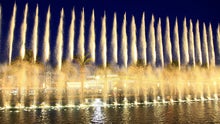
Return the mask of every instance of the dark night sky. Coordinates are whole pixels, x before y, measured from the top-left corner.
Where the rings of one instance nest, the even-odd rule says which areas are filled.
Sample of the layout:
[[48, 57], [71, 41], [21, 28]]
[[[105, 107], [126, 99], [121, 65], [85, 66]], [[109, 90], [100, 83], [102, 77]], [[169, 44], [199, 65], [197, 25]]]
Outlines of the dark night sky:
[[[204, 1], [200, 0], [181, 0], [183, 1], [175, 0], [102, 0], [104, 1], [98, 0], [16, 0], [17, 8], [16, 22], [14, 46], [15, 50], [19, 41], [20, 28], [23, 18], [23, 14], [25, 3], [28, 3], [29, 8], [28, 13], [27, 45], [26, 47], [29, 48], [30, 44], [34, 18], [35, 14], [36, 4], [39, 4], [39, 44], [41, 44], [43, 39], [44, 28], [47, 10], [49, 5], [51, 6], [51, 27], [50, 31], [51, 35], [50, 39], [51, 45], [51, 49], [53, 49], [56, 40], [56, 36], [59, 20], [59, 16], [61, 8], [64, 8], [65, 17], [64, 24], [64, 42], [67, 42], [68, 38], [68, 29], [71, 19], [71, 11], [74, 7], [76, 15], [75, 33], [75, 43], [77, 42], [78, 36], [79, 25], [81, 16], [81, 11], [84, 6], [85, 12], [85, 27], [86, 31], [85, 34], [86, 40], [88, 37], [88, 30], [90, 25], [90, 21], [92, 9], [95, 9], [96, 42], [99, 43], [101, 24], [101, 18], [103, 15], [104, 11], [106, 11], [107, 17], [107, 34], [108, 44], [110, 39], [112, 26], [113, 14], [115, 12], [117, 13], [117, 17], [119, 38], [120, 40], [121, 24], [123, 19], [123, 15], [126, 11], [127, 17], [127, 32], [129, 36], [129, 31], [131, 16], [134, 15], [136, 20], [137, 30], [138, 31], [140, 26], [141, 18], [143, 11], [146, 15], [146, 29], [147, 31], [151, 17], [153, 13], [156, 19], [155, 24], [156, 25], [159, 17], [163, 18], [162, 19], [162, 25], [165, 26], [165, 17], [168, 16], [170, 17], [171, 29], [172, 34], [173, 24], [177, 16], [179, 23], [180, 31], [181, 33], [182, 22], [184, 17], [188, 18], [187, 19], [187, 24], [191, 18], [194, 24], [198, 18], [200, 22], [204, 22], [208, 25], [209, 22], [211, 22], [213, 26], [213, 31], [215, 32], [217, 25], [220, 21], [220, 6], [219, 2], [212, 0], [208, 0]], [[2, 7], [2, 28], [1, 49], [1, 53], [4, 53], [4, 47], [7, 37], [8, 29], [13, 7], [15, 0], [0, 0], [0, 3]], [[16, 51], [12, 54], [16, 57]], [[39, 52], [40, 50], [42, 46], [39, 46]], [[64, 48], [66, 47], [64, 44]]]

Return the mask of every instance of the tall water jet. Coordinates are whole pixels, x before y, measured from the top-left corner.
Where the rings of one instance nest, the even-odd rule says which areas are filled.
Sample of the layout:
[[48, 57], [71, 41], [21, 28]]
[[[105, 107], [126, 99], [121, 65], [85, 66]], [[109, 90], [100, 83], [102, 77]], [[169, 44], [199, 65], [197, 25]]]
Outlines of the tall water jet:
[[207, 39], [207, 35], [206, 26], [204, 22], [203, 24], [203, 38], [202, 47], [202, 51], [203, 65], [209, 67], [209, 59], [208, 48]]
[[216, 64], [220, 64], [219, 61], [220, 63], [220, 25], [219, 23], [216, 31], [216, 43], [217, 41], [216, 45], [217, 43], [217, 48], [216, 53], [217, 51], [216, 56]]
[[23, 21], [22, 23], [20, 32], [21, 32], [20, 47], [20, 56], [23, 61], [25, 54], [25, 50], [26, 38], [27, 24], [27, 18], [28, 4], [26, 4], [25, 7]]
[[174, 44], [173, 49], [173, 62], [177, 62], [174, 64], [178, 64], [177, 65], [180, 69], [180, 63], [181, 65], [180, 58], [180, 54], [179, 39], [179, 34], [178, 25], [178, 21], [176, 17], [174, 28], [173, 41], [174, 39], [173, 44]]
[[130, 37], [131, 41], [130, 46], [130, 62], [128, 62], [132, 65], [136, 65], [137, 61], [137, 45], [136, 32], [136, 28], [135, 19], [133, 15], [132, 17], [130, 31], [131, 32]]
[[112, 30], [111, 43], [110, 49], [111, 53], [111, 63], [113, 64], [117, 64], [118, 62], [117, 51], [118, 53], [118, 46], [117, 42], [118, 44], [117, 33], [117, 17], [116, 13], [114, 13], [113, 26]]
[[32, 39], [32, 43], [33, 57], [34, 60], [33, 60], [35, 64], [37, 58], [37, 54], [38, 50], [37, 52], [38, 48], [38, 4], [36, 7], [35, 17], [33, 30]]
[[102, 27], [101, 31], [100, 46], [100, 51], [101, 57], [100, 55], [101, 59], [101, 65], [105, 68], [107, 64], [107, 46], [106, 42], [107, 44], [106, 31], [106, 16], [104, 12], [104, 17], [102, 19]]
[[182, 60], [181, 61], [182, 65], [184, 65], [184, 66], [188, 64], [189, 63], [189, 59], [188, 44], [188, 40], [187, 33], [188, 33], [187, 29], [186, 18], [184, 18], [183, 25], [182, 40], [182, 44], [181, 45], [182, 47], [181, 52], [181, 56]]
[[197, 63], [200, 67], [202, 64], [202, 60], [201, 45], [200, 33], [199, 26], [199, 22], [198, 19], [196, 23], [195, 36], [195, 59], [196, 65]]
[[83, 7], [81, 14], [81, 19], [79, 33], [78, 43], [77, 50], [77, 55], [80, 59], [84, 60], [85, 53], [84, 44], [85, 40], [84, 36], [84, 32], [85, 28], [84, 30], [85, 23], [84, 14], [84, 9]]
[[121, 37], [121, 50], [120, 51], [121, 63], [123, 67], [127, 68], [127, 63], [128, 59], [127, 50], [128, 52], [127, 47], [127, 40], [126, 25], [126, 14], [125, 12], [122, 26]]
[[91, 21], [89, 33], [89, 39], [88, 54], [89, 54], [91, 58], [91, 62], [94, 63], [95, 63], [95, 45], [96, 47], [95, 42], [95, 16], [94, 9], [92, 12]]
[[73, 60], [74, 52], [74, 45], [75, 31], [75, 10], [73, 9], [72, 11], [70, 27], [69, 28], [69, 35], [68, 44], [67, 57], [67, 61], [71, 61], [70, 62]]
[[143, 13], [142, 18], [140, 30], [139, 40], [138, 47], [139, 45], [138, 54], [138, 60], [140, 60], [143, 65], [146, 65], [147, 63], [146, 52], [147, 44], [146, 39], [145, 24], [145, 13]]
[[194, 41], [193, 26], [192, 20], [190, 18], [190, 25], [188, 34], [189, 38], [189, 64], [191, 64], [194, 68], [195, 64], [195, 54]]
[[161, 23], [161, 19], [159, 18], [157, 26], [157, 30], [156, 45], [156, 54], [157, 52], [156, 56], [157, 54], [156, 58], [159, 65], [159, 66], [164, 67], [164, 61], [163, 50], [162, 35]]
[[15, 25], [16, 11], [17, 9], [16, 4], [14, 4], [13, 11], [10, 23], [10, 25], [8, 33], [7, 44], [8, 42], [7, 46], [8, 45], [7, 47], [8, 51], [7, 50], [8, 54], [8, 64], [11, 65], [12, 50], [13, 46], [14, 34]]
[[167, 63], [167, 65], [172, 63], [172, 49], [170, 37], [170, 26], [169, 19], [170, 18], [166, 17], [166, 24], [165, 35], [164, 39], [165, 37], [165, 42], [163, 43], [165, 43], [164, 47], [165, 45], [164, 52], [165, 50], [164, 55], [164, 61], [166, 65]]
[[63, 23], [64, 15], [64, 11], [62, 8], [60, 15], [60, 21], [59, 23], [57, 36], [56, 41], [56, 50], [55, 54], [56, 52], [55, 58], [56, 56], [57, 65], [57, 69], [60, 70], [61, 70], [62, 64], [63, 49]]
[[147, 63], [152, 64], [150, 65], [154, 67], [156, 62], [156, 57], [155, 44], [156, 40], [155, 42], [155, 33], [154, 24], [155, 18], [154, 20], [154, 15], [152, 15], [152, 16], [149, 28], [148, 44], [148, 60], [149, 62]]
[[50, 53], [50, 14], [51, 16], [50, 11], [50, 5], [48, 8], [46, 20], [45, 27], [44, 37], [43, 42], [43, 55], [42, 53], [43, 59], [43, 63], [45, 64], [49, 61]]
[[208, 48], [209, 58], [209, 62], [210, 66], [214, 67], [215, 65], [215, 55], [213, 41], [213, 36], [212, 27], [211, 23], [209, 23], [208, 38]]

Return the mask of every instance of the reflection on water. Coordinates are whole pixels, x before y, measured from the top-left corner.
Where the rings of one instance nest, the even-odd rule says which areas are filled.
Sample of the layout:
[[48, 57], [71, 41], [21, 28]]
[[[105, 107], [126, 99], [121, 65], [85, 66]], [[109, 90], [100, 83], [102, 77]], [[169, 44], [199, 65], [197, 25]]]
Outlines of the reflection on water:
[[64, 108], [56, 109], [58, 108], [38, 109], [10, 109], [0, 110], [0, 117], [1, 123], [68, 123], [112, 123], [144, 123], [142, 122], [149, 123], [220, 123], [220, 105], [219, 101], [206, 101], [204, 102], [194, 102], [184, 103], [164, 104], [160, 103], [145, 105], [139, 105], [117, 106], [102, 106], [98, 104], [92, 106], [88, 106], [68, 108]]

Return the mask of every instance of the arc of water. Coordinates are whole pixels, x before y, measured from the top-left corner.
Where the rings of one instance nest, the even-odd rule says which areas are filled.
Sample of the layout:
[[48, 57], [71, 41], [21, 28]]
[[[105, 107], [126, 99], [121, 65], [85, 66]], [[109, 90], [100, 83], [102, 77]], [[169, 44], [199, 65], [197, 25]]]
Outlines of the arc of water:
[[130, 47], [131, 45], [130, 50], [130, 64], [133, 65], [133, 64], [136, 65], [137, 61], [137, 47], [136, 42], [137, 44], [136, 37], [136, 28], [135, 19], [133, 15], [132, 17], [130, 30], [131, 34], [130, 36], [131, 38], [130, 37], [131, 41], [131, 43]]
[[121, 48], [120, 52], [122, 64], [126, 69], [127, 67], [128, 56], [127, 53], [127, 40], [126, 25], [126, 14], [125, 12], [122, 26], [121, 39]]
[[143, 61], [143, 63], [144, 67], [147, 63], [146, 53], [147, 47], [146, 37], [145, 26], [145, 14], [143, 11], [142, 17], [140, 31], [139, 39], [139, 43], [138, 47], [139, 45], [138, 56], [139, 56], [138, 59], [142, 61]]
[[106, 31], [106, 16], [104, 12], [104, 17], [102, 19], [102, 23], [101, 36], [100, 41], [101, 39], [100, 44], [100, 51], [101, 57], [100, 55], [101, 59], [101, 63], [104, 68], [106, 67], [107, 63], [107, 56], [106, 58], [107, 54], [107, 46], [106, 42], [107, 44]]
[[16, 15], [16, 11], [17, 9], [16, 4], [14, 4], [13, 11], [11, 19], [10, 24], [8, 35], [7, 44], [8, 42], [8, 62], [10, 66], [11, 64], [12, 51], [14, 36], [15, 22]]
[[178, 25], [178, 21], [176, 17], [174, 28], [174, 33], [173, 37], [174, 43], [173, 41], [174, 45], [173, 60], [174, 61], [176, 61], [178, 65], [179, 69], [180, 67], [180, 63], [181, 65], [180, 58], [180, 54], [179, 39], [179, 34]]
[[90, 54], [92, 64], [93, 63], [95, 62], [95, 46], [96, 48], [95, 41], [95, 16], [94, 9], [92, 12], [91, 21], [89, 35], [89, 43], [88, 50], [88, 54]]
[[75, 31], [75, 10], [74, 9], [72, 10], [71, 21], [69, 31], [68, 47], [67, 56], [67, 60], [71, 62], [73, 60], [74, 52], [74, 45]]
[[156, 39], [157, 37], [156, 42], [156, 50], [157, 56], [156, 57], [158, 60], [158, 64], [162, 67], [164, 67], [164, 63], [163, 50], [162, 35], [161, 23], [161, 19], [159, 18], [157, 26], [157, 35]]
[[36, 62], [38, 49], [38, 4], [36, 7], [35, 17], [33, 30], [32, 39], [32, 46], [33, 54], [34, 64]]
[[114, 14], [113, 24], [112, 33], [111, 46], [110, 51], [111, 49], [111, 63], [116, 64], [118, 63], [118, 59], [117, 54], [118, 50], [118, 46], [117, 42], [118, 44], [117, 31], [117, 16], [115, 12]]
[[149, 41], [148, 46], [148, 60], [152, 67], [153, 66], [154, 68], [156, 61], [156, 57], [155, 44], [156, 40], [155, 42], [155, 33], [154, 24], [155, 18], [154, 20], [154, 15], [152, 15], [151, 22], [150, 23], [149, 30], [148, 43]]
[[46, 20], [45, 27], [44, 37], [43, 42], [43, 56], [42, 54], [43, 58], [43, 63], [45, 64], [49, 61], [50, 51], [50, 41], [49, 43], [50, 39], [50, 5], [48, 8]]
[[208, 51], [207, 36], [206, 26], [204, 22], [203, 25], [203, 39], [202, 46], [202, 50], [203, 64], [207, 66], [208, 68], [209, 66], [209, 60]]
[[188, 33], [187, 28], [186, 19], [185, 17], [183, 23], [183, 27], [182, 42], [182, 46], [181, 44], [182, 48], [182, 51], [181, 49], [182, 53], [181, 57], [182, 59], [182, 63], [183, 65], [187, 65], [189, 62], [189, 55], [188, 50], [189, 52], [188, 47], [188, 42], [187, 31]]
[[170, 28], [169, 17], [166, 17], [166, 24], [165, 37], [164, 36], [165, 40], [165, 51], [164, 55], [165, 53], [165, 58], [164, 59], [166, 64], [171, 64], [172, 62], [172, 49], [170, 37]]
[[25, 7], [23, 21], [22, 23], [20, 32], [21, 32], [20, 48], [20, 56], [23, 61], [25, 54], [25, 50], [26, 38], [27, 24], [27, 16], [28, 8], [28, 4], [26, 4]]
[[202, 57], [201, 46], [200, 33], [199, 26], [199, 22], [198, 19], [196, 23], [195, 36], [195, 52], [196, 54], [195, 55], [196, 59], [195, 57], [196, 65], [197, 63], [200, 67], [202, 64]]
[[191, 18], [190, 20], [190, 25], [188, 34], [189, 38], [189, 61], [190, 63], [194, 68], [195, 64], [195, 54], [194, 41], [193, 26]]
[[212, 27], [211, 23], [209, 23], [208, 38], [208, 46], [209, 60], [210, 66], [214, 67], [215, 65], [215, 55], [213, 41], [213, 36]]
[[85, 52], [84, 44], [85, 40], [84, 35], [85, 31], [84, 33], [85, 28], [84, 30], [85, 26], [84, 12], [84, 8], [83, 8], [81, 13], [81, 17], [80, 28], [78, 42], [77, 51], [77, 55], [80, 59], [84, 60]]
[[64, 11], [62, 8], [60, 15], [60, 21], [59, 23], [57, 36], [56, 43], [56, 55], [55, 55], [57, 63], [58, 70], [61, 70], [62, 64], [63, 47], [63, 21], [64, 15]]

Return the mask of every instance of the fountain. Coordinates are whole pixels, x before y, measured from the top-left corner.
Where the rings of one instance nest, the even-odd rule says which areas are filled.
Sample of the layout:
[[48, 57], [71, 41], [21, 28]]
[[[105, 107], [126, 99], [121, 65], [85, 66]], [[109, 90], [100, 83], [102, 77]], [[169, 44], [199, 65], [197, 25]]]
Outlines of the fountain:
[[[155, 18], [153, 14], [149, 23], [149, 32], [145, 31], [145, 13], [142, 14], [142, 18], [140, 24], [135, 20], [135, 16], [131, 16], [131, 20], [127, 20], [125, 12], [121, 25], [121, 33], [117, 32], [118, 27], [117, 14], [114, 13], [110, 36], [107, 27], [108, 17], [105, 11], [101, 20], [100, 37], [100, 42], [96, 42], [97, 33], [95, 19], [95, 11], [92, 10], [91, 18], [88, 33], [88, 38], [86, 38], [87, 28], [85, 17], [84, 8], [81, 12], [81, 18], [77, 21], [74, 8], [72, 11], [68, 31], [68, 35], [64, 35], [66, 32], [64, 25], [66, 24], [64, 9], [61, 8], [57, 30], [56, 40], [52, 42], [51, 27], [51, 17], [50, 5], [48, 8], [45, 21], [42, 42], [39, 42], [40, 33], [38, 33], [40, 27], [39, 22], [40, 11], [37, 4], [33, 24], [33, 31], [31, 35], [31, 48], [33, 56], [27, 56], [26, 44], [29, 42], [26, 38], [27, 32], [29, 28], [27, 18], [28, 12], [28, 4], [25, 5], [24, 12], [24, 17], [22, 20], [20, 29], [19, 60], [13, 59], [12, 54], [13, 54], [14, 36], [16, 17], [16, 3], [14, 6], [9, 25], [9, 29], [2, 29], [2, 31], [8, 30], [7, 43], [7, 58], [5, 58], [8, 64], [1, 63], [0, 68], [0, 108], [22, 108], [26, 107], [33, 108], [62, 107], [69, 107], [91, 105], [96, 102], [104, 106], [109, 105], [115, 105], [162, 104], [178, 102], [187, 102], [213, 100], [218, 100], [220, 96], [220, 78], [217, 76], [220, 70], [219, 66], [220, 46], [220, 26], [218, 25], [216, 32], [216, 37], [214, 37], [211, 22], [207, 30], [204, 22], [202, 32], [200, 36], [199, 23], [198, 19], [195, 25], [195, 31], [193, 28], [193, 22], [190, 18], [188, 29], [186, 17], [183, 21], [182, 36], [179, 36], [178, 19], [175, 19], [173, 31], [173, 35], [170, 35], [170, 21], [168, 16], [166, 20], [164, 35], [162, 35], [163, 30], [161, 18]], [[127, 32], [127, 22], [130, 22], [130, 32]], [[64, 50], [67, 51], [66, 59], [63, 56]], [[54, 51], [50, 45], [54, 43], [55, 44]], [[31, 61], [24, 59], [26, 57], [31, 57]], [[77, 22], [79, 22], [79, 27], [75, 28]], [[55, 61], [55, 66], [53, 66], [51, 61]], [[140, 30], [135, 29], [140, 26]], [[42, 51], [42, 56], [38, 54]], [[1, 7], [0, 9], [0, 18], [1, 16]], [[157, 27], [154, 26], [157, 21]], [[79, 37], [75, 38], [78, 33]], [[100, 46], [96, 49], [97, 44]], [[121, 37], [119, 41], [117, 37]], [[75, 39], [79, 40], [75, 43]], [[41, 51], [37, 48], [42, 48]], [[65, 43], [67, 43], [65, 50]]]
[[149, 62], [147, 63], [152, 64], [150, 65], [154, 67], [156, 62], [156, 58], [155, 43], [155, 37], [154, 22], [154, 16], [152, 15], [151, 23], [150, 24], [149, 34], [148, 43], [149, 41], [148, 46], [148, 60]]
[[28, 6], [26, 3], [24, 13], [24, 17], [21, 27], [21, 31], [19, 32], [21, 32], [20, 47], [20, 57], [23, 61], [25, 54], [25, 50], [26, 38], [27, 24], [27, 16]]
[[117, 16], [115, 12], [114, 14], [114, 18], [113, 22], [112, 35], [111, 44], [110, 51], [112, 52], [111, 55], [111, 63], [116, 64], [118, 63], [118, 58], [117, 55], [118, 49], [117, 45], [118, 47], [117, 43], [118, 45], [117, 34]]
[[131, 26], [130, 31], [131, 29], [131, 37], [130, 35], [131, 39], [130, 37], [131, 41], [130, 45], [131, 43], [130, 48], [130, 63], [129, 61], [130, 65], [134, 64], [132, 65], [136, 65], [137, 61], [137, 53], [136, 38], [136, 28], [135, 19], [133, 15], [132, 17], [131, 24], [130, 28]]
[[99, 47], [100, 53], [99, 51], [101, 60], [101, 67], [102, 65], [105, 69], [106, 68], [107, 62], [107, 56], [106, 58], [107, 54], [107, 46], [106, 42], [107, 44], [106, 31], [106, 16], [104, 13], [104, 17], [102, 19], [102, 27], [101, 32], [100, 45], [100, 49]]
[[60, 16], [60, 20], [58, 30], [57, 37], [56, 46], [56, 50], [55, 55], [56, 53], [55, 58], [56, 56], [57, 66], [58, 70], [61, 70], [62, 64], [62, 60], [63, 52], [62, 54], [63, 50], [63, 24], [64, 12], [62, 8]]
[[50, 57], [49, 59], [50, 53], [50, 41], [49, 43], [50, 39], [50, 7], [49, 5], [46, 19], [45, 30], [44, 34], [43, 47], [43, 54], [42, 56], [43, 60], [44, 65], [45, 64], [49, 61]]
[[39, 22], [38, 17], [38, 13], [39, 9], [38, 11], [38, 6], [37, 4], [35, 15], [34, 25], [32, 39], [32, 45], [33, 55], [34, 63], [35, 63], [37, 59], [38, 45], [38, 20]]
[[15, 20], [16, 16], [15, 18], [16, 14], [16, 8], [17, 10], [16, 3], [13, 8], [13, 12], [10, 24], [9, 30], [8, 33], [9, 31], [8, 35], [9, 33], [8, 38], [8, 42], [7, 40], [8, 44], [8, 47], [7, 45], [8, 51], [7, 50], [8, 53], [8, 62], [10, 66], [11, 64], [12, 51], [14, 36], [15, 22]]
[[170, 26], [169, 19], [167, 16], [166, 21], [166, 26], [164, 40], [164, 52], [165, 50], [164, 55], [164, 63], [167, 64], [171, 64], [172, 62], [172, 50], [171, 52], [172, 49], [170, 35]]
[[200, 33], [199, 26], [199, 22], [198, 19], [196, 23], [195, 36], [195, 58], [196, 56], [195, 60], [198, 65], [202, 65], [202, 60], [201, 45]]
[[90, 54], [91, 60], [93, 64], [95, 61], [95, 13], [93, 9], [92, 13], [91, 20], [90, 30], [89, 37], [88, 50], [88, 54]]
[[173, 38], [174, 42], [173, 53], [173, 61], [176, 61], [178, 66], [179, 67], [180, 67], [180, 63], [181, 65], [180, 60], [180, 55], [179, 40], [178, 25], [178, 21], [176, 17], [176, 19], [174, 29], [174, 33]]
[[126, 25], [126, 14], [125, 12], [122, 26], [121, 37], [121, 42], [120, 57], [120, 62], [121, 60], [120, 64], [121, 63], [123, 67], [127, 68], [128, 55], [127, 54], [127, 40]]
[[162, 67], [164, 67], [164, 63], [163, 50], [162, 36], [161, 25], [161, 20], [159, 17], [157, 28], [157, 33], [156, 48], [156, 53], [158, 53], [156, 57], [158, 64]]
[[189, 64], [193, 66], [194, 68], [195, 64], [195, 50], [194, 41], [193, 26], [191, 18], [190, 20], [190, 26], [188, 34], [189, 38]]
[[72, 13], [71, 23], [69, 29], [69, 34], [68, 45], [67, 56], [67, 60], [71, 62], [73, 60], [74, 54], [74, 42], [75, 32], [74, 34], [75, 28], [75, 11], [73, 8]]
[[208, 50], [207, 41], [207, 37], [206, 26], [204, 22], [203, 25], [203, 38], [202, 42], [203, 40], [202, 45], [202, 56], [203, 60], [201, 61], [203, 61], [203, 65], [209, 67], [209, 61]]
[[85, 21], [84, 16], [84, 9], [83, 7], [81, 14], [81, 19], [80, 28], [78, 42], [77, 49], [77, 53], [78, 57], [82, 59], [83, 60], [85, 55], [84, 44], [85, 41], [84, 36], [85, 35], [84, 32]]
[[144, 66], [145, 64], [146, 66], [147, 61], [146, 54], [146, 50], [147, 44], [146, 39], [145, 24], [145, 13], [143, 13], [142, 18], [140, 32], [139, 43], [138, 56], [139, 60], [141, 60]]
[[189, 54], [188, 50], [189, 52], [188, 47], [188, 39], [187, 35], [188, 31], [187, 32], [186, 18], [184, 18], [183, 25], [183, 29], [182, 40], [181, 44], [182, 42], [181, 47], [182, 45], [181, 54], [182, 52], [181, 57], [182, 60], [181, 61], [182, 65], [188, 65], [189, 61]]

